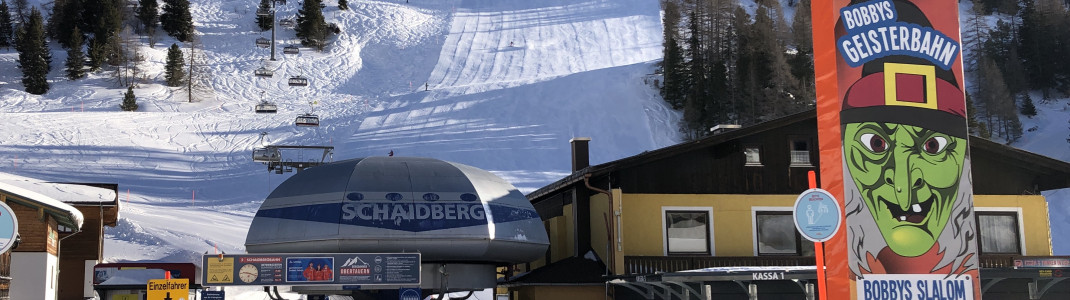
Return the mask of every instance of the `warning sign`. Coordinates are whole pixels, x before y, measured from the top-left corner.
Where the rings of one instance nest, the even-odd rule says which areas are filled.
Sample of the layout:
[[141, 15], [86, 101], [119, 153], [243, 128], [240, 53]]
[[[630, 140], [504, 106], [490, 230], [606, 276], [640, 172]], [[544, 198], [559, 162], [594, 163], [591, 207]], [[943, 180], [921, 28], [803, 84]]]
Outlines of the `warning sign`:
[[232, 274], [234, 274], [234, 257], [225, 257], [221, 259], [212, 257], [206, 259], [204, 268], [206, 269], [205, 284], [227, 284], [235, 282]]
[[146, 300], [185, 300], [189, 299], [189, 280], [185, 278], [180, 278], [178, 279], [159, 279], [149, 280], [147, 285]]

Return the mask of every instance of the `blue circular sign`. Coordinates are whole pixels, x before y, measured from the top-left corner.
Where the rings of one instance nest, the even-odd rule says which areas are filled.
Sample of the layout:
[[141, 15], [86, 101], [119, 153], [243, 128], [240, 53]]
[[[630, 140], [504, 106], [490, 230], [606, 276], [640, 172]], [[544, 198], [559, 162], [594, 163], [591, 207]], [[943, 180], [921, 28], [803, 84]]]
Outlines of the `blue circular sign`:
[[11, 249], [16, 239], [18, 231], [18, 221], [15, 217], [11, 208], [4, 203], [0, 201], [0, 253], [4, 253]]
[[797, 229], [803, 237], [814, 242], [824, 242], [830, 239], [838, 230], [842, 221], [842, 215], [840, 205], [831, 194], [822, 189], [810, 189], [803, 192], [796, 200], [793, 212], [793, 219]]

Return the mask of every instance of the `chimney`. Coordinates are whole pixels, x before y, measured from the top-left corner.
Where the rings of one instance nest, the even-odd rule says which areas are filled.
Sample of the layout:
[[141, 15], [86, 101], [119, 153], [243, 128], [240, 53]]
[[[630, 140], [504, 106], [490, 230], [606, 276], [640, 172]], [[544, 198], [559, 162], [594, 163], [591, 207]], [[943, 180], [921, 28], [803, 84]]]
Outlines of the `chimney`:
[[589, 141], [592, 140], [588, 137], [579, 137], [570, 139], [572, 158], [572, 173], [590, 166], [589, 157]]

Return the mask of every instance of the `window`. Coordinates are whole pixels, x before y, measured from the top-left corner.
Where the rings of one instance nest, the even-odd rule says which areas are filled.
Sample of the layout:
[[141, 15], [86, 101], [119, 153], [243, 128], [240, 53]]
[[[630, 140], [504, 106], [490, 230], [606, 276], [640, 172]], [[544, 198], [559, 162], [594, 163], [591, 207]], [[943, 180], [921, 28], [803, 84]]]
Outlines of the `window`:
[[710, 226], [711, 222], [710, 218], [711, 210], [665, 210], [663, 207], [665, 230], [666, 252], [668, 255], [681, 254], [703, 254], [708, 255], [712, 254], [711, 249], [711, 235]]
[[1018, 213], [1009, 211], [976, 211], [978, 231], [980, 238], [980, 253], [985, 254], [1021, 254], [1022, 252], [1020, 247], [1021, 239], [1019, 230]]
[[760, 155], [760, 147], [754, 146], [744, 146], [745, 164], [747, 166], [762, 166]]
[[809, 142], [802, 140], [795, 140], [791, 142], [790, 161], [790, 167], [812, 167], [811, 163], [810, 158]]
[[798, 233], [795, 227], [791, 211], [755, 211], [755, 221], [756, 251], [757, 255], [789, 255], [814, 256], [813, 244], [809, 241], [802, 238]]

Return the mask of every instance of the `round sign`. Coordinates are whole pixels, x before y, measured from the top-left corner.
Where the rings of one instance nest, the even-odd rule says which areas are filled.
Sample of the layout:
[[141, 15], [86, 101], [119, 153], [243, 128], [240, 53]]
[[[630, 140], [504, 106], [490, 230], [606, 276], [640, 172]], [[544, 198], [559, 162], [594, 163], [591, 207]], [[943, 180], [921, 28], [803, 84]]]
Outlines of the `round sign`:
[[18, 231], [18, 223], [11, 208], [3, 202], [0, 202], [0, 253], [5, 253], [13, 247]]
[[839, 204], [831, 194], [822, 189], [810, 189], [805, 191], [797, 198], [794, 206], [793, 217], [794, 222], [797, 229], [803, 237], [814, 242], [824, 242], [830, 239], [838, 230], [841, 224], [841, 212]]

